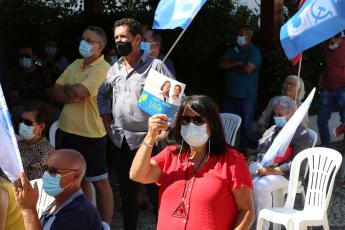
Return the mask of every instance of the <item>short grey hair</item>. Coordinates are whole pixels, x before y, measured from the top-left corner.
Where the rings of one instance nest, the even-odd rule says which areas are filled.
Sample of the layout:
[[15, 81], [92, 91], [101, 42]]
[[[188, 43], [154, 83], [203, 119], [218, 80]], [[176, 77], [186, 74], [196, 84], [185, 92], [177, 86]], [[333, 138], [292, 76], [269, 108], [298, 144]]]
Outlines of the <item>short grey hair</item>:
[[294, 113], [296, 111], [297, 107], [297, 106], [294, 100], [287, 96], [280, 96], [274, 103], [274, 108], [276, 108], [278, 106], [282, 106], [286, 111], [286, 112], [290, 113]]
[[105, 46], [107, 43], [107, 36], [105, 32], [101, 27], [95, 26], [88, 26], [84, 31], [84, 32], [87, 31], [92, 31], [96, 33], [101, 41]]
[[289, 81], [291, 80], [296, 84], [298, 88], [297, 89], [297, 99], [298, 101], [302, 101], [302, 100], [305, 96], [305, 88], [304, 84], [303, 79], [298, 77], [299, 76], [294, 75], [290, 75], [285, 78], [285, 79], [282, 86], [282, 90], [281, 93], [283, 94], [286, 87]]

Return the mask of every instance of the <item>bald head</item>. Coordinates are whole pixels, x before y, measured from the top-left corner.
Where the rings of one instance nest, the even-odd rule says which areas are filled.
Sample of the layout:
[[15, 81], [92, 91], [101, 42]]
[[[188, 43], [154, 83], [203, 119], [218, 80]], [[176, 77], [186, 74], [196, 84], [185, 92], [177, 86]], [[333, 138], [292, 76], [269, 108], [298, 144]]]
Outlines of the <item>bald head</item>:
[[62, 149], [58, 150], [55, 150], [53, 154], [48, 157], [47, 164], [51, 167], [53, 167], [59, 169], [66, 169], [77, 170], [81, 172], [81, 177], [83, 177], [85, 173], [86, 169], [86, 165], [85, 161], [83, 157], [78, 151], [71, 149]]

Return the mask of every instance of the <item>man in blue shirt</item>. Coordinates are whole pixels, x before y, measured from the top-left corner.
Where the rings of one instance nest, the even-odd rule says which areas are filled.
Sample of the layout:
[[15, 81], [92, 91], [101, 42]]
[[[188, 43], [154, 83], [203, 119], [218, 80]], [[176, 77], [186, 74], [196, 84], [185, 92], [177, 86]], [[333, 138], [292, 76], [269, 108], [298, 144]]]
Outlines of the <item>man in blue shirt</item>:
[[[47, 158], [47, 170], [42, 177], [43, 189], [48, 195], [55, 197], [55, 201], [50, 205], [42, 215], [40, 221], [36, 209], [36, 204], [38, 200], [38, 189], [36, 184], [33, 188], [28, 179], [24, 173], [21, 174], [21, 185], [15, 184], [14, 188], [16, 199], [22, 210], [24, 221], [25, 229], [30, 229], [34, 230], [39, 229], [47, 230], [60, 229], [69, 230], [79, 229], [102, 230], [103, 228], [100, 216], [94, 206], [87, 200], [80, 187], [82, 179], [86, 170], [86, 164], [82, 155], [75, 150], [69, 149], [62, 149], [56, 151]], [[104, 229], [110, 229], [107, 224], [103, 221]]]
[[262, 59], [259, 49], [252, 44], [251, 40], [253, 33], [251, 29], [247, 26], [241, 26], [237, 35], [237, 45], [227, 50], [219, 62], [219, 67], [224, 70], [226, 85], [226, 97], [224, 101], [223, 108], [224, 112], [233, 113], [238, 114], [242, 119], [242, 124], [240, 134], [240, 143], [239, 147], [241, 150], [246, 149], [249, 141], [253, 140], [252, 133], [255, 108], [256, 104], [259, 75], [259, 71]]

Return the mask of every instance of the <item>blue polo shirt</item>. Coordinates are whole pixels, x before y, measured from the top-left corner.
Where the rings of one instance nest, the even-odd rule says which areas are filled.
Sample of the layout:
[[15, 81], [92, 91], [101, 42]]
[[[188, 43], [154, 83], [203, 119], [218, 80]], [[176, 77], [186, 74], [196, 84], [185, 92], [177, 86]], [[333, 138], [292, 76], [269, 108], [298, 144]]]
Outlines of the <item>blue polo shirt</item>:
[[224, 72], [226, 84], [226, 96], [236, 98], [256, 98], [257, 94], [258, 83], [259, 77], [259, 70], [261, 65], [262, 59], [259, 49], [252, 44], [250, 44], [245, 50], [241, 50], [236, 46], [228, 49], [225, 53], [223, 57], [227, 59], [236, 61], [240, 61], [244, 63], [250, 63], [255, 66], [255, 70], [250, 74], [236, 72], [230, 69]]
[[101, 219], [95, 207], [88, 201], [84, 195], [81, 190], [78, 190], [62, 204], [60, 208], [50, 214], [50, 210], [55, 206], [55, 201], [44, 211], [40, 220], [43, 230], [74, 230], [78, 229], [97, 230], [103, 230]]

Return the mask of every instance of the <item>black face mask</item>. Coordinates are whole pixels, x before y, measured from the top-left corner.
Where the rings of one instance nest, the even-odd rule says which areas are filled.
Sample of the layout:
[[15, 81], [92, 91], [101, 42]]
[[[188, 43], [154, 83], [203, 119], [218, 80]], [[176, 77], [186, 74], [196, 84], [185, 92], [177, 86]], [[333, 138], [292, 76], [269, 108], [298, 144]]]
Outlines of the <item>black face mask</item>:
[[117, 51], [120, 56], [128, 56], [132, 51], [132, 46], [131, 42], [116, 42], [116, 47]]

